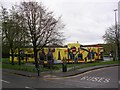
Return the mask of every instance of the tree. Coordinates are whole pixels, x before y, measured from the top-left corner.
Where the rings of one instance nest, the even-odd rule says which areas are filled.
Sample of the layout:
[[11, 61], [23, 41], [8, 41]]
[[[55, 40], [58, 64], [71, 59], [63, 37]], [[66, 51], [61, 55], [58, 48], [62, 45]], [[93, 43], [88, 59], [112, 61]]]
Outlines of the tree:
[[14, 64], [14, 40], [17, 35], [18, 34], [14, 31], [16, 30], [14, 26], [15, 24], [16, 23], [12, 20], [11, 16], [10, 18], [7, 10], [7, 9], [2, 7], [2, 13], [1, 11], [2, 15], [1, 14], [2, 18], [1, 16], [2, 20], [2, 36], [3, 40], [2, 38], [3, 42], [6, 41], [7, 41], [7, 42], [9, 45], [12, 55], [12, 64]]
[[17, 23], [16, 31], [18, 32], [16, 39], [15, 37], [15, 43], [16, 47], [18, 50], [18, 62], [20, 66], [21, 62], [20, 53], [21, 49], [20, 51], [21, 48], [26, 46], [26, 44], [30, 43], [29, 39], [30, 40], [27, 32], [27, 28], [24, 21], [24, 16], [23, 18], [21, 14], [20, 16], [20, 14], [17, 10], [16, 8], [15, 10], [15, 6], [12, 6], [12, 9], [10, 10], [11, 12], [11, 16], [15, 17], [14, 18], [13, 20], [15, 20], [13, 21]]
[[53, 13], [54, 12], [48, 12], [42, 4], [41, 2], [40, 4], [36, 2], [20, 2], [22, 3], [18, 6], [19, 8], [19, 10], [18, 10], [20, 14], [21, 14], [25, 21], [24, 20], [26, 27], [27, 25], [27, 30], [29, 34], [29, 35], [31, 38], [32, 43], [34, 52], [35, 66], [38, 69], [39, 68], [37, 56], [37, 53], [39, 49], [38, 49], [40, 46], [41, 50], [44, 46], [49, 45], [55, 43], [59, 43], [61, 44], [64, 39], [63, 38], [62, 32], [60, 32], [60, 29], [64, 28], [64, 24], [60, 21], [60, 17], [57, 19], [54, 18]]
[[113, 52], [116, 57], [116, 59], [119, 59], [120, 61], [120, 31], [119, 33], [120, 29], [120, 25], [117, 25], [117, 26], [118, 27], [116, 31], [116, 26], [113, 26], [109, 27], [105, 32], [105, 36], [104, 34], [103, 38], [108, 45], [111, 45], [109, 46], [110, 48]]
[[[12, 58], [12, 64], [14, 64], [14, 52], [17, 47], [19, 49], [22, 45], [23, 37], [25, 36], [25, 32], [24, 29], [25, 29], [23, 25], [23, 21], [21, 24], [22, 19], [23, 20], [21, 16], [18, 16], [18, 11], [17, 13], [14, 7], [12, 7], [12, 8], [9, 12], [6, 8], [2, 7], [1, 13], [2, 27], [2, 44], [6, 46], [9, 46], [11, 52]], [[19, 59], [19, 66], [20, 64], [20, 57]]]

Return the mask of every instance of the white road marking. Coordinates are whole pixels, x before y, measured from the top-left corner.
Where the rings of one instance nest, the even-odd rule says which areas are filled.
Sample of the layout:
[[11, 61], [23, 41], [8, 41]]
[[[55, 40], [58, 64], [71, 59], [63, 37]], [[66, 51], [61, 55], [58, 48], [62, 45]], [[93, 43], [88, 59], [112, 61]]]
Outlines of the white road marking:
[[120, 85], [120, 80], [118, 82]]
[[87, 87], [89, 86], [85, 87], [81, 87], [84, 88], [93, 88], [91, 87]]
[[51, 75], [48, 75], [44, 76], [44, 78], [56, 78], [58, 76]]
[[85, 72], [74, 76], [68, 77], [69, 78], [77, 77], [80, 76], [91, 73], [91, 72], [101, 70], [105, 68], [99, 68], [101, 69], [97, 69]]
[[[68, 78], [72, 78], [84, 75], [90, 73], [94, 71], [96, 71], [104, 69], [105, 68], [99, 68], [101, 69], [97, 69], [85, 72], [74, 76], [64, 77], [49, 77], [46, 79], [61, 79]], [[46, 78], [45, 76], [44, 78]]]
[[1, 81], [7, 83], [11, 83], [5, 80], [1, 80]]
[[36, 89], [26, 86], [25, 88], [33, 90], [37, 90]]
[[[99, 71], [105, 68], [100, 68], [98, 69], [97, 69], [85, 72], [74, 76], [64, 77], [47, 77], [49, 78], [44, 77], [44, 78], [49, 79], [62, 79], [69, 78], [73, 78], [87, 74], [91, 73], [95, 71]], [[110, 79], [106, 80], [109, 81], [110, 81]]]
[[100, 82], [105, 83], [109, 83], [110, 81], [110, 79], [108, 78], [100, 77], [96, 77], [92, 76], [94, 77], [89, 76], [85, 76], [80, 79], [81, 80], [85, 80], [95, 82], [97, 82], [102, 83]]
[[31, 88], [29, 87], [25, 86], [27, 87], [24, 88]]

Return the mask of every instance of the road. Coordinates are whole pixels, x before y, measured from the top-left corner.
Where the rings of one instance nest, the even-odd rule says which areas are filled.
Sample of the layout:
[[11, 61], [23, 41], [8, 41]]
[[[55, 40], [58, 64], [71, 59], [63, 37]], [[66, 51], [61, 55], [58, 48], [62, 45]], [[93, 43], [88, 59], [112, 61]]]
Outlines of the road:
[[3, 88], [32, 88], [34, 90], [36, 88], [118, 88], [118, 66], [113, 66], [115, 67], [110, 67], [98, 69], [86, 72], [86, 73], [79, 74], [79, 75], [67, 77], [53, 77], [47, 76], [47, 75], [41, 78], [39, 77], [28, 77], [17, 75], [10, 73], [4, 72], [3, 70], [2, 78], [2, 82]]

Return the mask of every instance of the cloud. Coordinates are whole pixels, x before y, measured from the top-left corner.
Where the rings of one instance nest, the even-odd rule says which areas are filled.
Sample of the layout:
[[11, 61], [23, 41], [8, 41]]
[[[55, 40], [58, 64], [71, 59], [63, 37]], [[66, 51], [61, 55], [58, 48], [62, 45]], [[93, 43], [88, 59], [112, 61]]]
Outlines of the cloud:
[[[79, 41], [79, 43], [84, 44], [102, 43], [104, 42], [102, 38], [102, 37], [104, 34], [106, 29], [112, 25], [114, 25], [114, 11], [112, 11], [118, 7], [118, 1], [120, 0], [41, 0], [42, 3], [47, 7], [49, 11], [53, 11], [56, 18], [62, 15], [62, 20], [66, 25], [65, 29], [64, 30], [64, 34], [66, 38], [66, 40], [65, 44], [69, 43], [70, 42], [74, 42]], [[12, 2], [6, 4], [4, 0], [1, 0], [2, 3], [8, 7], [9, 7], [9, 4], [14, 4], [12, 3], [23, 1], [21, 0], [12, 0]], [[30, 0], [25, 0], [25, 1], [29, 1]], [[8, 2], [6, 1], [10, 2], [8, 0], [5, 1]], [[39, 3], [39, 0], [35, 0], [38, 1]], [[32, 1], [34, 0], [31, 0]]]
[[[83, 3], [79, 2], [80, 3], [76, 2], [68, 2], [70, 3], [65, 3], [62, 5], [63, 11], [62, 10], [63, 15], [63, 19], [67, 25], [65, 26], [67, 26], [66, 35], [67, 35], [71, 38], [67, 38], [66, 42], [81, 41], [80, 43], [91, 43], [89, 42], [94, 43], [102, 43], [104, 42], [102, 38], [102, 36], [103, 36], [106, 29], [113, 24], [114, 24], [114, 14], [113, 9], [117, 7], [117, 2], [86, 2]], [[85, 32], [86, 33], [81, 33], [81, 32]]]

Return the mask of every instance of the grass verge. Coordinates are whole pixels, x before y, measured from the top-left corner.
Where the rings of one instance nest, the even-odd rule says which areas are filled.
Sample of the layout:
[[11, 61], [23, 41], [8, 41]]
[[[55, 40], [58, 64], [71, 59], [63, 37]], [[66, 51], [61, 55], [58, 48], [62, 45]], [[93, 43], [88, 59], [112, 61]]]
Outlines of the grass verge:
[[111, 61], [101, 62], [97, 62], [84, 64], [78, 66], [77, 65], [75, 69], [73, 69], [73, 68], [68, 71], [70, 71], [77, 69], [86, 68], [95, 66], [108, 65], [115, 64], [119, 64], [120, 62], [120, 60], [117, 61], [116, 59], [115, 61]]
[[[2, 58], [2, 65], [0, 65], [2, 68], [9, 69], [18, 70], [32, 72], [37, 72], [36, 67], [35, 69], [35, 65], [30, 65], [30, 66], [25, 64], [23, 61], [20, 66], [19, 64], [18, 66], [18, 62], [14, 62], [14, 64], [13, 66], [9, 60], [9, 58]], [[42, 72], [45, 71], [49, 71], [49, 69], [47, 68], [40, 68], [41, 73]]]
[[2, 68], [2, 63], [0, 61], [0, 68]]
[[[0, 64], [0, 68], [2, 65], [2, 68], [10, 69], [19, 70], [33, 72], [37, 72], [37, 70], [36, 70], [34, 65], [28, 66], [30, 65], [27, 65], [24, 63], [20, 65], [19, 66], [17, 62], [16, 61], [15, 65], [11, 65], [9, 59], [10, 58], [3, 58], [2, 60], [2, 64]], [[71, 70], [69, 71], [74, 70], [72, 67], [76, 66], [75, 67], [76, 70], [77, 69], [84, 68], [96, 66], [105, 65], [116, 64], [120, 63], [120, 59], [119, 61], [114, 61], [100, 62], [89, 63], [83, 64], [67, 64], [67, 68], [72, 68], [70, 69]], [[54, 65], [54, 68], [51, 70], [61, 70], [62, 66], [61, 64], [56, 64], [58, 65]], [[48, 68], [41, 67], [40, 70], [41, 72], [50, 71], [50, 69]]]

